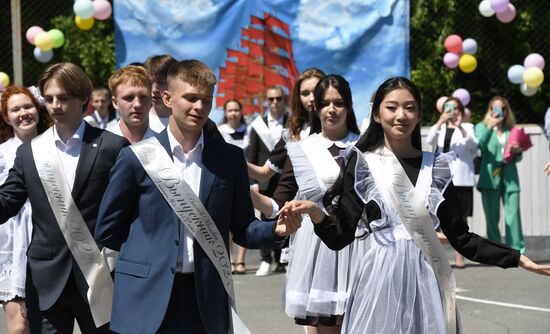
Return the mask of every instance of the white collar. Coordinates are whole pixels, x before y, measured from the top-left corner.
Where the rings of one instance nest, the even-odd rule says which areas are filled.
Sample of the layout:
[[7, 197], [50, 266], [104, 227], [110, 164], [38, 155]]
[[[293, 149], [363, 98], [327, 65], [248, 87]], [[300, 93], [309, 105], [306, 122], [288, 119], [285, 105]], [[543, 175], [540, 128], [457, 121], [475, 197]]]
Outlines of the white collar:
[[[82, 120], [79, 126], [75, 132], [67, 141], [67, 145], [70, 140], [75, 140], [79, 142], [82, 142], [85, 126], [85, 122]], [[54, 140], [63, 143], [63, 142], [59, 136], [56, 129], [56, 128], [55, 124], [53, 127], [54, 135]]]
[[270, 111], [269, 113], [268, 111], [267, 115], [267, 119], [268, 123], [271, 122], [276, 122], [280, 124], [284, 123], [283, 122], [284, 114], [284, 112], [280, 114], [282, 115], [277, 119], [273, 118]]
[[322, 144], [327, 148], [329, 148], [335, 145], [340, 148], [343, 149], [347, 148], [350, 145], [354, 143], [358, 140], [359, 135], [356, 134], [350, 131], [349, 131], [345, 138], [335, 141], [330, 140], [327, 138], [321, 133], [318, 134], [318, 136], [321, 140]]
[[231, 128], [228, 123], [223, 123], [225, 124], [221, 124], [218, 128], [221, 133], [222, 131], [229, 134], [232, 134], [236, 132], [245, 132], [247, 128], [246, 124], [240, 124], [240, 126], [236, 129]]
[[185, 153], [184, 154], [183, 148], [181, 145], [174, 136], [171, 131], [169, 125], [167, 128], [167, 132], [170, 145], [170, 149], [173, 155], [176, 151], [182, 152], [184, 155], [188, 155], [193, 152], [202, 152], [202, 150], [204, 146], [204, 132], [202, 131], [194, 147], [189, 152]]

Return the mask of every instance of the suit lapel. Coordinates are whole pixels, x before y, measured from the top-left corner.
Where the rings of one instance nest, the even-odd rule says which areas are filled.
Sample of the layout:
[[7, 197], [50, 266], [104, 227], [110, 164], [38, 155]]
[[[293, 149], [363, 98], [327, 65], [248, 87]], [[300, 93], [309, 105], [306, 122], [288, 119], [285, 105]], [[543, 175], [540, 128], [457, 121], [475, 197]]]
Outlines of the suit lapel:
[[72, 196], [76, 199], [81, 189], [88, 177], [94, 164], [96, 158], [102, 142], [101, 136], [94, 136], [93, 130], [91, 126], [86, 123], [83, 136], [79, 159], [75, 173], [75, 180], [73, 185]]
[[201, 179], [200, 184], [199, 197], [202, 203], [206, 204], [212, 189], [213, 184], [216, 176], [211, 170], [215, 163], [220, 163], [221, 156], [216, 157], [215, 150], [214, 143], [209, 136], [205, 134], [204, 139], [204, 145], [202, 155], [202, 163], [203, 167], [201, 171]]

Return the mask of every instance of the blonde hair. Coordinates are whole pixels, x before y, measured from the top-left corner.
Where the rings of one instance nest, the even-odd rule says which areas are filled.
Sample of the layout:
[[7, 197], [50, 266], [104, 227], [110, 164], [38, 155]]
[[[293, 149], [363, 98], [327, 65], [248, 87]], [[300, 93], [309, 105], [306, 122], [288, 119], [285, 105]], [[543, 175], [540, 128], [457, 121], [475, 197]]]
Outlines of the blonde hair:
[[199, 89], [203, 89], [212, 90], [217, 83], [217, 79], [209, 67], [204, 63], [198, 60], [191, 59], [177, 62], [169, 68], [167, 76], [168, 86], [174, 80], [180, 80], [190, 85]]
[[69, 96], [77, 98], [85, 102], [89, 100], [93, 87], [91, 81], [82, 69], [77, 65], [70, 63], [59, 63], [50, 66], [43, 72], [39, 79], [38, 84], [41, 93], [44, 94], [46, 84], [52, 80], [56, 80], [57, 83]]
[[108, 85], [112, 95], [116, 97], [116, 89], [119, 85], [123, 83], [127, 83], [138, 86], [143, 86], [150, 90], [152, 89], [153, 80], [145, 68], [138, 66], [133, 65], [129, 65], [120, 69], [114, 74], [109, 78]]
[[489, 120], [492, 116], [492, 104], [497, 100], [502, 102], [506, 111], [505, 116], [503, 121], [503, 125], [507, 128], [511, 129], [516, 123], [516, 120], [509, 103], [507, 99], [501, 96], [494, 96], [489, 102], [488, 104], [487, 111], [484, 118], [483, 122], [486, 126], [487, 125]]

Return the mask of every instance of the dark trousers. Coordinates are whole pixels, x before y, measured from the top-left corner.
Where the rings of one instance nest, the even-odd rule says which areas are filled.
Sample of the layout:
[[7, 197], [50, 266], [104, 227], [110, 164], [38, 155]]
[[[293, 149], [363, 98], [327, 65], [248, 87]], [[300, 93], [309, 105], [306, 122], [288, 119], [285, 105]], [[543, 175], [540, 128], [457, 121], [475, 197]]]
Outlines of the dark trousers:
[[[267, 248], [269, 249], [260, 249], [261, 259], [261, 261], [263, 261], [267, 262], [271, 264], [273, 261], [273, 259], [279, 264], [280, 263], [281, 249], [271, 249]], [[273, 257], [272, 257], [271, 253], [273, 250]]]
[[194, 274], [176, 274], [173, 285], [172, 291], [166, 313], [157, 334], [187, 333], [200, 334], [207, 333], [203, 325], [199, 312], [197, 304]]
[[108, 324], [96, 329], [88, 303], [81, 295], [78, 290], [73, 274], [71, 274], [62, 293], [59, 298], [51, 308], [44, 311], [40, 311], [37, 302], [29, 302], [27, 297], [27, 315], [31, 334], [52, 334], [56, 333], [63, 334], [73, 334], [75, 318], [82, 333], [87, 333], [98, 334], [109, 333]]

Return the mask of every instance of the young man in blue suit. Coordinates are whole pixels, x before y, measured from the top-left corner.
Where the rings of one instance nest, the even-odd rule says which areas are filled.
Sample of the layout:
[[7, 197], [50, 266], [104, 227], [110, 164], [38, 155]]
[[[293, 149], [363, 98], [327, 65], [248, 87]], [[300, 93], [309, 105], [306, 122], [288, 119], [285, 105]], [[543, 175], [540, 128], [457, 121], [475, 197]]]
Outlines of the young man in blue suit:
[[250, 197], [246, 164], [242, 150], [215, 138], [203, 130], [212, 106], [212, 98], [216, 77], [206, 65], [196, 59], [175, 63], [168, 71], [168, 90], [163, 93], [163, 100], [172, 111], [167, 129], [157, 135], [123, 150], [111, 172], [111, 180], [101, 203], [95, 237], [100, 244], [121, 252], [116, 270], [111, 330], [121, 333], [228, 333], [231, 327], [239, 333], [238, 319], [232, 318], [232, 285], [227, 254], [229, 231], [233, 236], [234, 241], [248, 248], [281, 246], [286, 236], [299, 228], [300, 218], [295, 213], [282, 222], [263, 222], [255, 219]]

